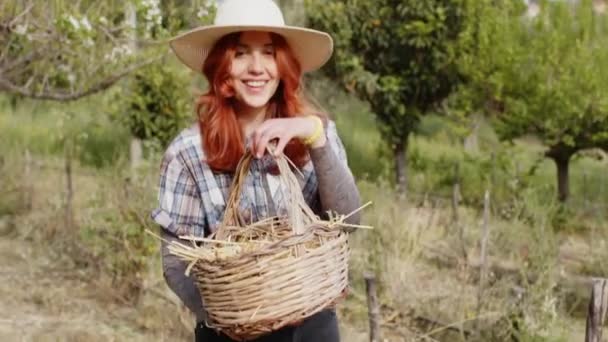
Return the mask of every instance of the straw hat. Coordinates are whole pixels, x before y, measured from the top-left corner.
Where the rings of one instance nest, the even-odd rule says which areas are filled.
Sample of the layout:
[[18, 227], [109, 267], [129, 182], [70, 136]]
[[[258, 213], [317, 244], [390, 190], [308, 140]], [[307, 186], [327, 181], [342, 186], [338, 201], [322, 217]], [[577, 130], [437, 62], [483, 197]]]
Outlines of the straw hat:
[[197, 72], [202, 73], [203, 63], [216, 42], [222, 37], [231, 33], [250, 30], [272, 32], [280, 35], [285, 38], [294, 54], [300, 63], [303, 72], [313, 71], [319, 68], [327, 62], [331, 56], [333, 49], [333, 42], [331, 37], [326, 33], [310, 29], [286, 25], [281, 10], [273, 0], [222, 0], [218, 6], [214, 25], [202, 26], [182, 34], [170, 40], [170, 46], [179, 59], [187, 66]]

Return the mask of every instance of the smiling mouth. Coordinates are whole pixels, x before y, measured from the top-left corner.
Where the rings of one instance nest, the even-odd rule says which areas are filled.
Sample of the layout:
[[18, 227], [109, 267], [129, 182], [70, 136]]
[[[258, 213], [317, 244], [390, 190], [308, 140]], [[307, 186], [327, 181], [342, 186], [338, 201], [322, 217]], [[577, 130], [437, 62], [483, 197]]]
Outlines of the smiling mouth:
[[269, 81], [260, 80], [256, 80], [254, 81], [241, 81], [248, 87], [254, 89], [260, 89], [264, 87], [268, 82]]

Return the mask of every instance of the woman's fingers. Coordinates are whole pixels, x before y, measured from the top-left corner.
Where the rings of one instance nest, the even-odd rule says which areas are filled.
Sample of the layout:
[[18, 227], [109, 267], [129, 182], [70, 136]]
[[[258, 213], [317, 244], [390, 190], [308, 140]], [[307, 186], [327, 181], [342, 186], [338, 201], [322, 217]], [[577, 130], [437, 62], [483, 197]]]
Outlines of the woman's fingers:
[[275, 157], [280, 155], [282, 154], [284, 149], [287, 144], [291, 139], [292, 138], [286, 135], [283, 135], [279, 137], [279, 140], [277, 145], [274, 151], [274, 155]]
[[274, 139], [279, 137], [280, 131], [274, 127], [269, 127], [261, 132], [257, 138], [254, 151], [257, 158], [261, 158], [263, 156], [270, 141]]
[[251, 149], [252, 152], [256, 158], [261, 158], [264, 154], [270, 142], [275, 139], [279, 139], [273, 155], [277, 156], [282, 153], [285, 147], [295, 135], [295, 128], [293, 124], [289, 125], [287, 119], [272, 119], [266, 121], [258, 127], [254, 133]]

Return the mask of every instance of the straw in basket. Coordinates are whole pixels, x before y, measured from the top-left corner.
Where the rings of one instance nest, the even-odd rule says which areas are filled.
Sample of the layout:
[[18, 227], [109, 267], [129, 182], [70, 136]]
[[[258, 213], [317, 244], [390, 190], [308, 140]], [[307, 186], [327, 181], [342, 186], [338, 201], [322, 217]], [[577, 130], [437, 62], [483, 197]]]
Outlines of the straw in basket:
[[174, 254], [189, 262], [188, 272], [193, 274], [201, 294], [208, 317], [206, 324], [236, 340], [250, 340], [285, 326], [295, 324], [324, 309], [332, 307], [344, 296], [348, 282], [348, 234], [342, 228], [346, 226], [366, 227], [346, 224], [344, 220], [349, 216], [330, 217], [330, 221], [321, 221], [306, 204], [297, 179], [284, 156], [275, 158], [280, 172], [280, 180], [286, 190], [289, 201], [287, 217], [273, 217], [248, 225], [239, 217], [238, 204], [242, 185], [246, 177], [252, 157], [248, 152], [237, 167], [222, 225], [211, 238], [180, 237], [203, 243], [192, 247], [177, 243], [170, 243], [169, 250]]

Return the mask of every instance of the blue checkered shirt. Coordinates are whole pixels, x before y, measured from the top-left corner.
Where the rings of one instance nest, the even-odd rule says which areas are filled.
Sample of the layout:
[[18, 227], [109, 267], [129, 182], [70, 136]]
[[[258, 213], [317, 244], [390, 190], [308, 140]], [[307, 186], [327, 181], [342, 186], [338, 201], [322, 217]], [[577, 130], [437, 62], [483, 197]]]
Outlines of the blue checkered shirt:
[[[215, 231], [222, 220], [233, 176], [232, 173], [213, 172], [205, 161], [205, 155], [201, 145], [201, 135], [198, 125], [196, 124], [182, 131], [171, 143], [162, 158], [158, 199], [158, 207], [152, 211], [152, 219], [169, 232], [177, 236], [184, 235], [205, 236]], [[287, 211], [283, 188], [277, 176], [268, 172], [273, 163], [271, 156], [267, 155], [260, 159], [253, 159], [250, 169], [241, 192], [239, 207], [239, 214], [248, 222], [254, 222], [270, 216], [284, 215]], [[301, 168], [302, 176], [298, 176], [305, 200], [315, 212], [319, 213], [320, 205], [317, 187], [317, 180], [312, 162], [310, 161]], [[340, 160], [346, 165], [347, 159], [344, 147], [337, 133], [334, 121], [329, 121], [326, 130], [327, 141]]]

